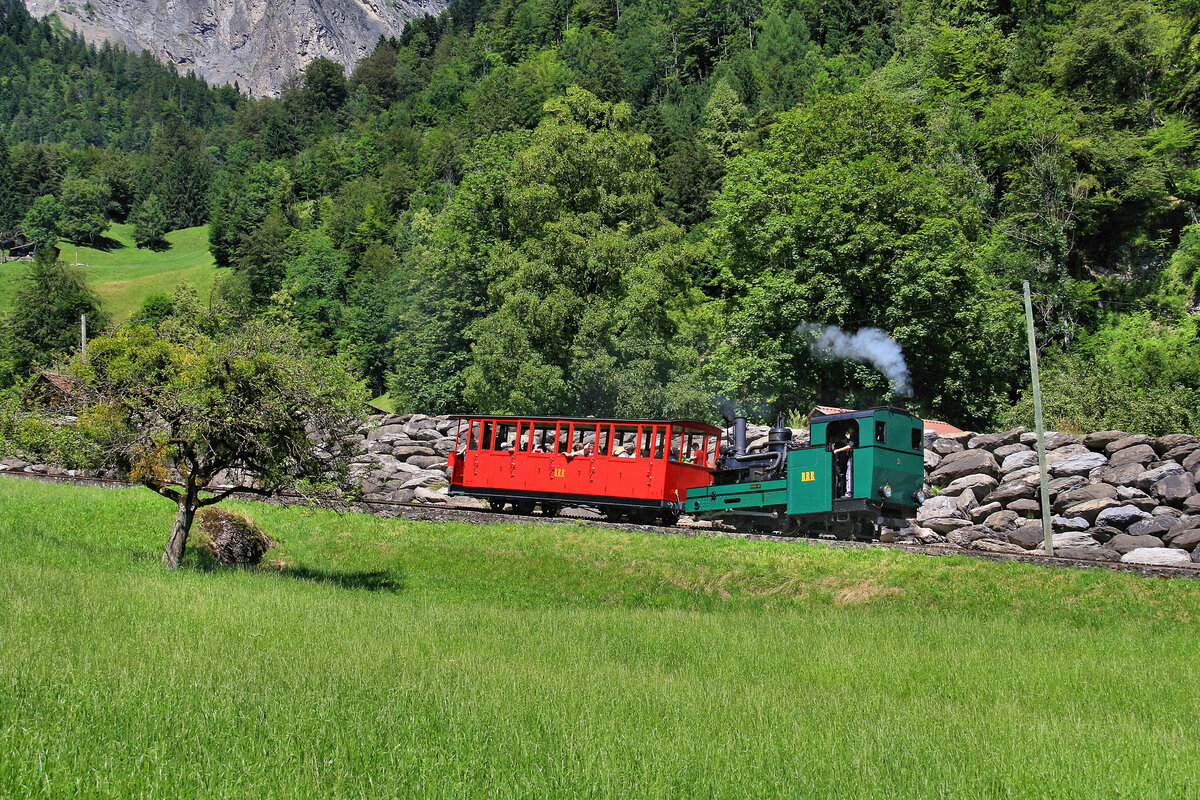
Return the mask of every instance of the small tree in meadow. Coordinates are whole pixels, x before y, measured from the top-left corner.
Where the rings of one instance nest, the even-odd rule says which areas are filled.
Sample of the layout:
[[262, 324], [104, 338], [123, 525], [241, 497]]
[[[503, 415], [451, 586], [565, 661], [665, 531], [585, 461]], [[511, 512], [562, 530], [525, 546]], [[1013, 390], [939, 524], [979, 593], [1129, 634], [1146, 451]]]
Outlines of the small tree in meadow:
[[[362, 422], [367, 394], [341, 361], [310, 354], [291, 325], [261, 318], [234, 326], [203, 314], [198, 322], [173, 318], [155, 329], [133, 325], [89, 343], [88, 361], [74, 360], [69, 371], [81, 381], [83, 404], [77, 425], [83, 438], [92, 442], [97, 461], [154, 490], [177, 505], [176, 519], [162, 558], [169, 570], [179, 566], [196, 510], [219, 502], [236, 491], [268, 496], [294, 486], [315, 502], [335, 497], [344, 486], [351, 451], [341, 443]], [[238, 472], [249, 485], [220, 489], [209, 487], [216, 476], [226, 470]]]

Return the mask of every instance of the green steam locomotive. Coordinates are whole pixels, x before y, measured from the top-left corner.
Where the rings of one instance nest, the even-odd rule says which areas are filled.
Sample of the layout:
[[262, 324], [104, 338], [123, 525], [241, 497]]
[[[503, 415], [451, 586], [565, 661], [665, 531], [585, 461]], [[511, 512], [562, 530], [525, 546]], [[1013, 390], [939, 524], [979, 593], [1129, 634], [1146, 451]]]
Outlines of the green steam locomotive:
[[809, 444], [795, 447], [790, 429], [780, 426], [770, 429], [765, 452], [746, 453], [746, 418], [734, 418], [733, 447], [720, 460], [710, 486], [687, 490], [684, 512], [698, 519], [717, 519], [741, 530], [868, 540], [877, 537], [880, 526], [901, 527], [924, 497], [923, 420], [894, 406], [811, 417]]

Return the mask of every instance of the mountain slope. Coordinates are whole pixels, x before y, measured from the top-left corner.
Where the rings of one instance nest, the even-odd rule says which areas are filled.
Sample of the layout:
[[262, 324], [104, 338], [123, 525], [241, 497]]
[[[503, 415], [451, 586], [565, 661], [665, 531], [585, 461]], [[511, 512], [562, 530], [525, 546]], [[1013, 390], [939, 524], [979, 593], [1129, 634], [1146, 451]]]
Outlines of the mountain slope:
[[95, 0], [79, 6], [69, 0], [27, 0], [26, 7], [37, 17], [56, 13], [63, 24], [91, 41], [111, 40], [135, 51], [145, 49], [185, 71], [192, 70], [213, 84], [234, 83], [257, 96], [277, 94], [287, 77], [299, 74], [307, 62], [322, 56], [349, 67], [370, 53], [379, 38], [398, 35], [409, 20], [426, 14], [437, 15], [447, 6], [446, 0], [227, 0]]

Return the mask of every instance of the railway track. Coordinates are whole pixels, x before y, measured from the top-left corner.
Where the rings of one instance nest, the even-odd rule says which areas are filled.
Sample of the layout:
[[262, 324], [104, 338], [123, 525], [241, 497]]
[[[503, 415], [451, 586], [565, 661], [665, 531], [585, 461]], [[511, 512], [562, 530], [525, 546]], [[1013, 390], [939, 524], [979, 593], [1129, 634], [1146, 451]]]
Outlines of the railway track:
[[[484, 524], [523, 523], [557, 525], [577, 525], [678, 536], [704, 536], [772, 542], [788, 545], [826, 546], [842, 549], [884, 549], [936, 557], [959, 556], [996, 562], [1020, 562], [1051, 566], [1133, 573], [1149, 577], [1169, 577], [1200, 578], [1200, 562], [1190, 567], [1131, 564], [1047, 556], [1040, 553], [996, 553], [963, 549], [950, 545], [927, 545], [790, 537], [761, 533], [752, 533], [683, 520], [672, 527], [604, 521], [597, 516], [565, 511], [553, 516], [525, 515], [454, 506], [380, 500], [360, 500], [345, 504], [349, 511], [409, 520], [434, 522], [463, 521]], [[119, 488], [135, 487], [141, 484], [111, 479], [35, 472], [10, 472], [0, 472], [0, 477], [8, 476], [42, 481]], [[303, 504], [303, 496], [293, 493], [283, 493], [267, 501], [285, 505]], [[264, 502], [263, 498], [256, 495], [234, 493], [235, 498]]]

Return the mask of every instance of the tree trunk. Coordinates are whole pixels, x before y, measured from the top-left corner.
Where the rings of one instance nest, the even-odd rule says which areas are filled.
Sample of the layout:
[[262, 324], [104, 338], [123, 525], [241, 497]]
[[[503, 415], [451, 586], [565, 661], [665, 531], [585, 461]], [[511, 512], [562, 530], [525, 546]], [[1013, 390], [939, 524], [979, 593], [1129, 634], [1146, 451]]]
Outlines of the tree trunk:
[[183, 557], [187, 540], [196, 510], [195, 499], [189, 491], [179, 502], [177, 515], [170, 538], [163, 555], [163, 562], [168, 570], [173, 570], [178, 567]]

